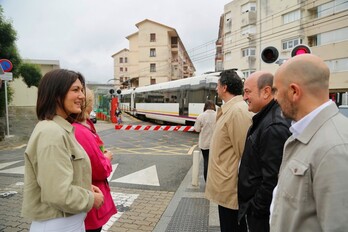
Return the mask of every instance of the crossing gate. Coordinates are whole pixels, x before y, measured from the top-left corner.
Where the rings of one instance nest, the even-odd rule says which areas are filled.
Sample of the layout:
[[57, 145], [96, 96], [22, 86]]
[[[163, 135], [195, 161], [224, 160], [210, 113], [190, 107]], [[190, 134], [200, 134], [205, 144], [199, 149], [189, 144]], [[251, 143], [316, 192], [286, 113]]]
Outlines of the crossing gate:
[[193, 126], [185, 126], [177, 125], [179, 126], [160, 125], [115, 125], [115, 129], [118, 130], [128, 130], [147, 131], [181, 131], [188, 132], [195, 131]]

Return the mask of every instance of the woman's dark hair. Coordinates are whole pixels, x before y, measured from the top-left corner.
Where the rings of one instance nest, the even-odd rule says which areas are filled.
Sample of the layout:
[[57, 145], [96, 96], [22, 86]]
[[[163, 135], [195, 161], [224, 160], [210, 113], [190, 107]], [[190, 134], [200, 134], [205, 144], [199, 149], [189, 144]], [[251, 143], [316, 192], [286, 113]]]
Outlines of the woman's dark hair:
[[209, 110], [207, 109], [214, 110], [215, 112], [216, 108], [216, 107], [213, 101], [211, 100], [207, 100], [205, 103], [203, 111]]
[[221, 72], [219, 81], [221, 85], [226, 85], [227, 87], [227, 91], [232, 94], [235, 95], [241, 95], [243, 92], [243, 83], [241, 78], [237, 73], [235, 70], [231, 69], [232, 70], [226, 70]]
[[80, 73], [69, 70], [63, 69], [55, 69], [45, 74], [40, 81], [38, 88], [38, 94], [36, 108], [36, 113], [39, 120], [52, 120], [56, 113], [57, 107], [59, 107], [66, 112], [64, 105], [64, 101], [67, 93], [74, 82], [78, 79], [80, 80], [83, 86], [85, 86], [85, 81], [84, 77]]

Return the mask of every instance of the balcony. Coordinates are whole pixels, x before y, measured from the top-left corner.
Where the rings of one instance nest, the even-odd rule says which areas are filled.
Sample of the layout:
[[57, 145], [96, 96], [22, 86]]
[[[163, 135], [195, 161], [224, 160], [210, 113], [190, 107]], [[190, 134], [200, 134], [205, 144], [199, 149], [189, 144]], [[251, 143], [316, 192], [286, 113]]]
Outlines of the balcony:
[[178, 59], [176, 58], [172, 58], [171, 63], [173, 65], [178, 65], [179, 63], [178, 64]]
[[246, 12], [241, 15], [241, 26], [243, 27], [249, 25], [255, 25], [257, 20], [256, 13], [257, 12], [251, 11], [247, 12]]
[[215, 59], [216, 61], [221, 60], [223, 60], [223, 55], [224, 54], [220, 53], [215, 55]]
[[223, 40], [224, 39], [220, 38], [216, 41], [216, 47], [222, 47], [223, 45]]

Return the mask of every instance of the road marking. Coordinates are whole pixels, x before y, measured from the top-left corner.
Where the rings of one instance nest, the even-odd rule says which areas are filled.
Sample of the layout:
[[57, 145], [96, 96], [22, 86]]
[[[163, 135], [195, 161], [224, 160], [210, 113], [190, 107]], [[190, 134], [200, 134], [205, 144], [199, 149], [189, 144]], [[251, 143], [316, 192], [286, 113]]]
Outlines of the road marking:
[[14, 162], [2, 163], [0, 165], [0, 169], [10, 166], [16, 163], [20, 162], [22, 161], [12, 161]]
[[124, 183], [131, 184], [145, 185], [156, 186], [160, 186], [158, 177], [157, 172], [156, 165], [154, 165], [152, 166], [147, 168], [130, 174], [125, 176], [111, 181], [112, 182]]
[[0, 173], [4, 173], [15, 174], [23, 174], [24, 176], [24, 166], [19, 166], [21, 167], [17, 167], [9, 169], [0, 170]]
[[107, 179], [110, 183], [111, 180], [113, 175], [116, 170], [117, 166], [118, 168], [118, 162], [117, 164], [113, 164], [112, 167], [112, 171]]
[[187, 148], [188, 146], [179, 145], [176, 147], [172, 146], [161, 146], [151, 147], [145, 148], [147, 147], [131, 148], [113, 147], [112, 149], [115, 153], [120, 154], [131, 154], [150, 155], [187, 155]]
[[[118, 162], [117, 164], [112, 164], [113, 170], [108, 179], [109, 182], [114, 182], [130, 184], [146, 185], [155, 186], [160, 186], [157, 172], [156, 165], [154, 165], [150, 167], [144, 169], [130, 174], [114, 180], [112, 180], [112, 178], [118, 166]], [[20, 166], [13, 168], [0, 170], [0, 173], [15, 174], [20, 174], [24, 175], [24, 166]], [[7, 167], [13, 164], [20, 162], [21, 161], [16, 161], [18, 162], [11, 162], [4, 164], [0, 164], [4, 167]]]
[[194, 154], [193, 153], [193, 152], [197, 146], [197, 144], [195, 145], [193, 145], [190, 149], [187, 154], [190, 155]]
[[12, 148], [15, 149], [19, 149], [27, 146], [27, 144], [24, 144], [20, 145], [16, 147]]

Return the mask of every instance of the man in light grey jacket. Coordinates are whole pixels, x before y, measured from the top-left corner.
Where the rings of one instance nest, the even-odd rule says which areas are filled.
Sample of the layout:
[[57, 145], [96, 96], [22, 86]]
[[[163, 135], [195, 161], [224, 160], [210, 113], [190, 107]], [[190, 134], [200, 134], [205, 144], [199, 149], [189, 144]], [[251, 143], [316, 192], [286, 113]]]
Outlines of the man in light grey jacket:
[[304, 54], [291, 58], [276, 71], [274, 83], [275, 97], [280, 105], [284, 116], [293, 120], [290, 130], [292, 134], [285, 143], [277, 190], [271, 222], [271, 231], [276, 232], [314, 231], [319, 232], [348, 231], [348, 225], [347, 221], [348, 215], [348, 167], [348, 119], [340, 114], [335, 103], [329, 100], [329, 81], [330, 71], [326, 64], [318, 57], [311, 54]]

